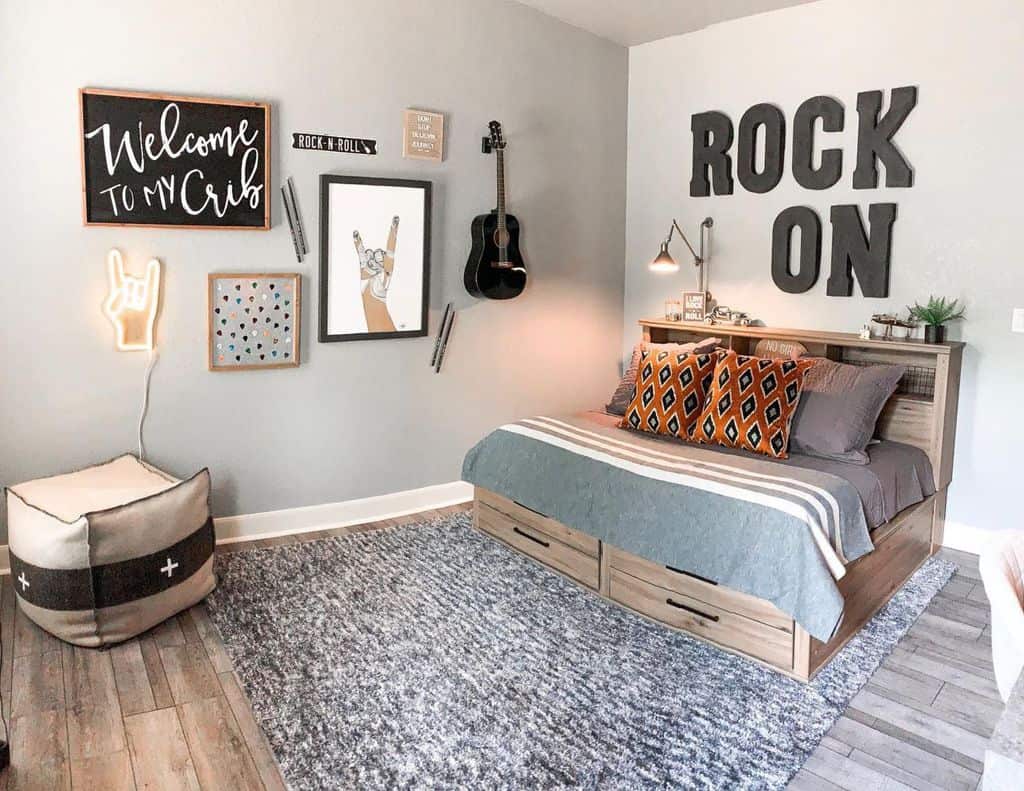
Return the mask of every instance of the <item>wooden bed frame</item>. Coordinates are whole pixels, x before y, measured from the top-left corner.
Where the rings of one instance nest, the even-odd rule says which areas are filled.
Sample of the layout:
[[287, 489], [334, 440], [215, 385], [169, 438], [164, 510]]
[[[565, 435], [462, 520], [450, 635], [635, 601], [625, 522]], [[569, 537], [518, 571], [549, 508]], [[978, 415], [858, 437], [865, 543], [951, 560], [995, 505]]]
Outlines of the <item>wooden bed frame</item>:
[[934, 467], [936, 494], [905, 510], [873, 533], [874, 551], [848, 565], [846, 574], [837, 584], [845, 600], [843, 622], [827, 644], [814, 639], [789, 616], [769, 602], [626, 552], [480, 487], [475, 490], [474, 525], [512, 547], [594, 591], [649, 618], [745, 656], [802, 681], [809, 681], [942, 544], [947, 488], [951, 480], [963, 343], [927, 344], [917, 341], [863, 340], [853, 334], [641, 320], [644, 339], [650, 342], [685, 342], [713, 336], [740, 353], [751, 353], [759, 340], [798, 341], [810, 354], [853, 364], [898, 363], [909, 367], [906, 375], [884, 409], [877, 426], [878, 437], [918, 446], [927, 452]]

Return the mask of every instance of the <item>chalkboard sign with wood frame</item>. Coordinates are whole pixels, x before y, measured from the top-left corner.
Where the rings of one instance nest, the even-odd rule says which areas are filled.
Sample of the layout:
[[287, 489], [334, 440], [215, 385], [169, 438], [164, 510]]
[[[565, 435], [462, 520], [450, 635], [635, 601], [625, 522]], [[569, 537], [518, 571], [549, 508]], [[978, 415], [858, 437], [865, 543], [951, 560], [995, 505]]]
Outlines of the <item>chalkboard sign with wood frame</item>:
[[79, 90], [83, 217], [84, 225], [199, 228], [230, 230], [266, 230], [270, 228], [270, 106], [263, 103], [86, 88]]

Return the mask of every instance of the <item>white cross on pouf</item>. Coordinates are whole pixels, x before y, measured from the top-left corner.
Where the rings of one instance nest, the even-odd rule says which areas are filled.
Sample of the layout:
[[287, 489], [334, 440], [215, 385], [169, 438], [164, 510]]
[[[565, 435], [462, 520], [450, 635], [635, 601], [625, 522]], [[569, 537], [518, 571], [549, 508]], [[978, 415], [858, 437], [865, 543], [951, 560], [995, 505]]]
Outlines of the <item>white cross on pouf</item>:
[[167, 564], [159, 570], [166, 574], [170, 580], [171, 576], [172, 577], [174, 569], [175, 569], [180, 565], [176, 562], [173, 562], [171, 558], [167, 556]]
[[19, 576], [18, 581], [22, 586], [23, 592], [29, 587], [31, 586], [23, 571]]

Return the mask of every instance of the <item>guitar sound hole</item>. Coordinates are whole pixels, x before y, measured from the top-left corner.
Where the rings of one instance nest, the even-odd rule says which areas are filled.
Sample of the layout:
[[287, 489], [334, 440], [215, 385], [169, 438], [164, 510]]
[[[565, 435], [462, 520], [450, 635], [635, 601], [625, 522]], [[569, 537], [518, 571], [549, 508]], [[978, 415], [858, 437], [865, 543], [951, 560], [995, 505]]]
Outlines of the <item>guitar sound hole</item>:
[[495, 245], [500, 248], [504, 248], [508, 246], [510, 237], [507, 230], [503, 231], [499, 229], [495, 231], [493, 237]]

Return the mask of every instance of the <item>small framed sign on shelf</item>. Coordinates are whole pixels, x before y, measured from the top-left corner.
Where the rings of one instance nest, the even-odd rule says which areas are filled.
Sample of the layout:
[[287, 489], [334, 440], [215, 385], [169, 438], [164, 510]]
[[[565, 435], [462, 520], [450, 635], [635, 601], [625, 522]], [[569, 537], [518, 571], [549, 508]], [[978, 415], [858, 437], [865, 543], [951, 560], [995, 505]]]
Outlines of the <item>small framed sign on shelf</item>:
[[699, 292], [683, 291], [683, 311], [682, 315], [683, 321], [701, 322], [705, 319], [707, 304], [707, 292]]

